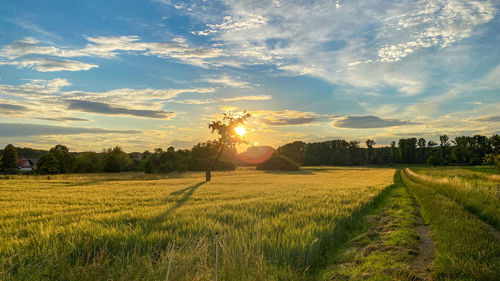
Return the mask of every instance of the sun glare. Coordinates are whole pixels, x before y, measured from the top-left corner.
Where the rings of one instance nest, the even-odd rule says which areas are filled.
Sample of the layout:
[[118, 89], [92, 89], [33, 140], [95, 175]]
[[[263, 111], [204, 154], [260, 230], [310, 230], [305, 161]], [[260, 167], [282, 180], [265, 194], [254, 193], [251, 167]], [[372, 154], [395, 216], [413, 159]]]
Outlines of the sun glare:
[[242, 126], [239, 126], [234, 129], [237, 134], [241, 136], [242, 136], [246, 133], [246, 129]]

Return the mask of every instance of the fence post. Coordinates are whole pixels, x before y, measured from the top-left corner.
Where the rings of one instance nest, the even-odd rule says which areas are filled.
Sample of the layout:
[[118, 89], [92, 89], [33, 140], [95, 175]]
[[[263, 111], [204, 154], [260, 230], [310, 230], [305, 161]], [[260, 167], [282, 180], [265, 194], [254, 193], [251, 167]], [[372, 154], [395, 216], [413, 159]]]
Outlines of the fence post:
[[171, 268], [172, 258], [173, 260], [173, 255], [175, 244], [175, 239], [173, 242], [171, 251], [170, 256], [167, 272], [166, 279], [166, 281], [170, 280], [169, 279], [169, 273]]
[[216, 259], [215, 266], [216, 264], [215, 273], [215, 281], [218, 281], [218, 271], [219, 255], [219, 247], [218, 232], [216, 232], [215, 235], [216, 252]]

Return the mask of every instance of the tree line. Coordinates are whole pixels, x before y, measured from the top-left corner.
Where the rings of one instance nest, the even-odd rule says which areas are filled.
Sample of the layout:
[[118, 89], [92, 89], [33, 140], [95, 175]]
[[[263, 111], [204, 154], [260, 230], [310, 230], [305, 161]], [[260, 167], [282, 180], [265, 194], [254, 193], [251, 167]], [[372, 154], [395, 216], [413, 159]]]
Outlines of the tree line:
[[[208, 141], [203, 143], [199, 143], [191, 149], [180, 149], [176, 150], [172, 147], [165, 149], [157, 148], [152, 151], [147, 150], [142, 153], [125, 153], [120, 146], [104, 149], [99, 153], [90, 151], [78, 153], [69, 151], [67, 146], [59, 144], [53, 147], [48, 151], [35, 151], [39, 156], [34, 173], [45, 174], [84, 173], [91, 173], [137, 171], [142, 171], [148, 173], [163, 173], [193, 171], [203, 171], [207, 169], [215, 157], [219, 152], [219, 144], [213, 141]], [[17, 148], [9, 143], [0, 154], [0, 172], [7, 173], [18, 173], [16, 163], [19, 158], [19, 153], [24, 158], [29, 158], [23, 156], [35, 154], [28, 148]], [[211, 168], [214, 170], [234, 170], [236, 153], [236, 149], [226, 149], [221, 155], [221, 159]]]
[[[390, 146], [376, 147], [375, 140], [369, 139], [365, 141], [365, 147], [361, 147], [359, 141], [334, 140], [308, 143], [297, 141], [280, 146], [268, 160], [258, 165], [256, 169], [267, 170], [298, 170], [302, 165], [309, 166], [327, 165], [340, 166], [412, 164], [449, 165], [467, 165], [496, 164], [500, 171], [500, 135], [494, 135], [489, 137], [481, 135], [467, 136], [460, 136], [451, 141], [447, 135], [441, 135], [438, 142], [421, 138], [408, 138], [400, 139], [397, 143], [393, 141]], [[230, 145], [221, 150], [221, 142], [216, 140], [197, 144], [190, 149], [177, 149], [170, 147], [165, 150], [157, 148], [152, 151], [147, 150], [142, 153], [126, 153], [118, 146], [106, 149], [99, 153], [93, 152], [84, 152], [80, 153], [72, 152], [64, 145], [56, 145], [48, 151], [32, 150], [28, 148], [16, 148], [10, 143], [0, 154], [0, 171], [6, 173], [17, 172], [16, 165], [19, 153], [26, 155], [39, 155], [36, 172], [43, 174], [74, 173], [87, 173], [141, 171], [148, 173], [161, 173], [214, 170], [234, 170], [237, 164], [245, 164], [238, 161], [237, 152], [234, 145]], [[213, 162], [220, 155], [220, 160]]]
[[500, 135], [494, 135], [490, 137], [481, 135], [467, 136], [459, 136], [452, 140], [446, 135], [441, 135], [438, 143], [432, 140], [427, 140], [423, 138], [408, 138], [400, 139], [397, 143], [393, 141], [390, 146], [375, 147], [375, 140], [369, 139], [365, 141], [366, 147], [361, 147], [359, 141], [333, 140], [320, 142], [306, 143], [298, 141], [279, 147], [269, 160], [257, 166], [257, 169], [268, 170], [297, 170], [301, 165], [310, 166], [326, 165], [343, 166], [372, 165], [415, 164], [446, 165], [476, 165], [485, 164], [490, 165], [496, 163], [500, 171]]

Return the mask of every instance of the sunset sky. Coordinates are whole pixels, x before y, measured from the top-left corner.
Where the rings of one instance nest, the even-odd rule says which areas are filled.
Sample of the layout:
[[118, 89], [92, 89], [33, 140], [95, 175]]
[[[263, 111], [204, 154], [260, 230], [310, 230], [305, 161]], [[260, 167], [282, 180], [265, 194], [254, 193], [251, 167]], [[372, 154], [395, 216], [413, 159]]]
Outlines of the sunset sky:
[[295, 140], [318, 141], [338, 138], [363, 141], [371, 137], [381, 146], [393, 140], [414, 136], [437, 140], [439, 134], [459, 135], [500, 133], [500, 1], [423, 0], [419, 1], [292, 1], [214, 0], [186, 1], [166, 0], [144, 1], [42, 1], [4, 0], [0, 12], [0, 147], [9, 144], [47, 149], [59, 143], [65, 144], [73, 151], [96, 150], [120, 144], [128, 152], [163, 147], [189, 148], [194, 144], [214, 137], [207, 128], [207, 123], [219, 117], [222, 112], [246, 110], [254, 115], [248, 125], [246, 137], [249, 143], [277, 146]]

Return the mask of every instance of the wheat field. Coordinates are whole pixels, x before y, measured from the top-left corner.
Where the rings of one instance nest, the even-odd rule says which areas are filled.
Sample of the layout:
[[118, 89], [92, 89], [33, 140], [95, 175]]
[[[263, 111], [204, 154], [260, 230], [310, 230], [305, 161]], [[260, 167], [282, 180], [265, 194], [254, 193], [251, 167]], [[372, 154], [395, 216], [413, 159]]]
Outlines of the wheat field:
[[11, 176], [0, 180], [0, 280], [165, 280], [171, 253], [172, 263], [169, 275], [170, 280], [213, 280], [215, 273], [215, 234], [218, 233], [219, 261], [217, 265], [219, 280], [300, 280], [314, 278], [314, 273], [328, 265], [335, 253], [349, 237], [349, 231], [377, 198], [393, 181], [394, 169], [338, 168], [318, 167], [287, 173], [269, 173], [248, 169], [215, 173], [212, 182], [204, 183], [202, 173], [188, 173], [171, 176], [148, 176], [143, 174], [32, 176]]

